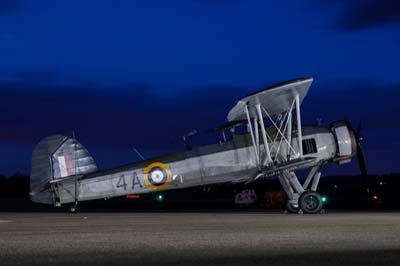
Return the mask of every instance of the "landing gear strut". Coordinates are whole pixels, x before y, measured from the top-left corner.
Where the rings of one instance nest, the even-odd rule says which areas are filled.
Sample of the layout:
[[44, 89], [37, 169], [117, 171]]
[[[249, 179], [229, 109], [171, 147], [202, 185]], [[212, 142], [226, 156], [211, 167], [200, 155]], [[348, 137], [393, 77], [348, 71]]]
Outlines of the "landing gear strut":
[[78, 201], [77, 199], [74, 204], [75, 205], [71, 205], [69, 208], [69, 213], [77, 213]]
[[315, 190], [317, 190], [321, 174], [322, 165], [326, 162], [321, 161], [311, 169], [308, 175], [303, 184], [301, 184], [297, 176], [294, 171], [283, 171], [278, 177], [281, 184], [286, 193], [288, 200], [286, 204], [286, 208], [287, 212], [292, 213], [299, 213], [314, 214], [323, 212], [322, 208], [323, 204], [320, 194]]

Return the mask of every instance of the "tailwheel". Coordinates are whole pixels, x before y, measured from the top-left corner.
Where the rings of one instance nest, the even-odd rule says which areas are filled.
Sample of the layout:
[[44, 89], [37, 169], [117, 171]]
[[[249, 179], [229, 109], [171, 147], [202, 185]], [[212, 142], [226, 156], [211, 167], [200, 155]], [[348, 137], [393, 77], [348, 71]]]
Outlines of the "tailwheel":
[[318, 192], [312, 191], [306, 191], [301, 194], [301, 195], [299, 199], [299, 206], [301, 210], [305, 213], [310, 214], [314, 214], [319, 213], [322, 209], [323, 206], [320, 194]]
[[292, 213], [298, 213], [299, 209], [298, 205], [296, 206], [297, 205], [289, 201], [287, 201], [286, 204], [286, 208], [287, 212]]
[[68, 213], [77, 213], [77, 205], [72, 205], [70, 206], [68, 211], [70, 212]]

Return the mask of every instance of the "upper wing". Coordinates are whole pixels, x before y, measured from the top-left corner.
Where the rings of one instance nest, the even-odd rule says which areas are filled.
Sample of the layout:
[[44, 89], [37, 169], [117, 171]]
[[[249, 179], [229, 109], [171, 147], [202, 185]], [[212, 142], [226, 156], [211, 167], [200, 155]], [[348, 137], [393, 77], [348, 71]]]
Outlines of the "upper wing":
[[227, 129], [235, 128], [235, 127], [243, 125], [248, 123], [248, 121], [246, 120], [236, 120], [222, 125], [220, 125], [212, 129], [208, 130], [208, 132], [221, 132]]
[[296, 96], [299, 95], [300, 103], [302, 102], [307, 93], [310, 86], [313, 81], [313, 78], [300, 78], [275, 85], [244, 97], [238, 101], [236, 105], [231, 109], [227, 117], [229, 122], [244, 120], [246, 119], [246, 114], [243, 106], [247, 105], [249, 109], [250, 117], [257, 117], [255, 105], [260, 104], [268, 112], [270, 116], [275, 116], [290, 110], [292, 104]]

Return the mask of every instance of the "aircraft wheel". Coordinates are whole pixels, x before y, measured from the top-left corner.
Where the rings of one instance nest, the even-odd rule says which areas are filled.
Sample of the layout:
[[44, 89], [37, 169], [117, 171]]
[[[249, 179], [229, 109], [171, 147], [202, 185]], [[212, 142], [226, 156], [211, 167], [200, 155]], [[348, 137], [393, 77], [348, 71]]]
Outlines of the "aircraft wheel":
[[69, 213], [76, 213], [77, 212], [77, 208], [74, 204], [73, 206], [70, 206], [69, 209]]
[[303, 192], [299, 199], [299, 206], [304, 213], [311, 214], [315, 214], [320, 212], [323, 206], [322, 203], [321, 197], [319, 193], [314, 191], [306, 191], [304, 192]]
[[286, 208], [289, 213], [298, 213], [299, 209], [299, 207], [295, 207], [293, 203], [290, 203], [288, 200], [286, 203]]

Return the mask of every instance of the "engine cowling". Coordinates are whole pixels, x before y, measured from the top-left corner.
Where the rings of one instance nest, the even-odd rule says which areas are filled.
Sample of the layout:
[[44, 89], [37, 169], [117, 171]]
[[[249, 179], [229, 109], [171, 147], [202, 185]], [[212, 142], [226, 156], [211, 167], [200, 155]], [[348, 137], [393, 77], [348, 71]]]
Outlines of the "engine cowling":
[[357, 145], [354, 132], [349, 122], [345, 121], [338, 121], [331, 123], [330, 128], [336, 140], [337, 148], [337, 152], [336, 156], [332, 161], [342, 164], [350, 162], [356, 154], [357, 150]]

